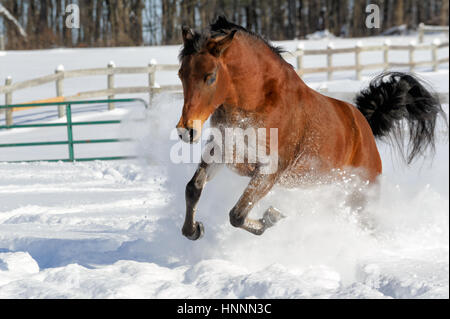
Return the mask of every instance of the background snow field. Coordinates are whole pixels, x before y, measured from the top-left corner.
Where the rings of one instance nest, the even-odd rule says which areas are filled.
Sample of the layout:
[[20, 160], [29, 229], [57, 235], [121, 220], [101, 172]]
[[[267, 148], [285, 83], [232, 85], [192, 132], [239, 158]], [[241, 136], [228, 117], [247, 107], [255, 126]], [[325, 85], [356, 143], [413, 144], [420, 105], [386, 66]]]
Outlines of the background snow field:
[[[449, 168], [448, 133], [440, 120], [437, 137], [438, 141], [435, 155], [406, 168], [387, 144], [379, 143], [384, 169], [379, 189], [367, 190], [371, 200], [364, 215], [356, 215], [345, 206], [346, 197], [356, 188], [364, 187], [356, 180], [348, 179], [335, 183], [288, 190], [277, 187], [257, 205], [251, 216], [258, 217], [271, 204], [288, 216], [260, 238], [231, 227], [228, 214], [249, 180], [224, 169], [205, 187], [196, 218], [205, 224], [205, 238], [193, 243], [180, 235], [184, 216], [184, 190], [195, 169], [195, 164], [175, 165], [169, 159], [170, 149], [175, 142], [168, 139], [179, 118], [183, 101], [181, 96], [160, 94], [146, 113], [136, 106], [119, 105], [114, 112], [106, 112], [106, 106], [76, 109], [72, 120], [124, 119], [124, 124], [107, 127], [83, 127], [75, 138], [135, 137], [138, 141], [131, 143], [102, 145], [74, 150], [78, 156], [117, 155], [138, 154], [139, 160], [113, 162], [65, 163], [0, 163], [0, 298], [449, 298]], [[146, 65], [152, 57], [163, 63], [175, 63], [179, 47], [62, 50], [50, 50], [26, 52], [8, 52], [0, 58], [0, 79], [12, 74], [14, 81], [52, 73], [56, 65], [62, 63], [68, 69], [105, 66], [112, 59], [119, 65]], [[0, 132], [0, 144], [16, 141], [57, 140], [66, 138], [64, 129], [20, 129]], [[0, 150], [0, 161], [67, 157], [67, 146]], [[354, 81], [354, 74], [345, 72], [327, 84], [331, 91], [358, 91], [378, 72], [364, 73], [364, 81]], [[419, 68], [419, 73], [439, 91], [448, 92], [448, 65], [442, 65], [437, 73]], [[106, 78], [68, 80], [67, 95], [78, 91], [106, 86]], [[17, 122], [29, 123], [55, 121], [51, 108], [44, 113], [31, 110], [17, 113]], [[13, 98], [16, 103], [53, 96], [54, 86], [45, 86], [38, 90], [25, 90]], [[304, 78], [309, 86], [318, 87], [324, 83], [325, 73]], [[161, 74], [158, 82], [175, 83], [177, 74]], [[354, 45], [354, 40], [335, 40], [336, 46]], [[325, 41], [310, 41], [304, 47], [325, 46]], [[283, 43], [288, 49], [296, 48], [296, 41]], [[138, 77], [127, 77], [132, 82], [147, 81]], [[377, 58], [368, 56], [367, 63], [374, 63]], [[395, 42], [410, 41], [406, 36]], [[343, 60], [344, 64], [352, 63], [353, 59]], [[385, 38], [369, 39], [382, 42]]]

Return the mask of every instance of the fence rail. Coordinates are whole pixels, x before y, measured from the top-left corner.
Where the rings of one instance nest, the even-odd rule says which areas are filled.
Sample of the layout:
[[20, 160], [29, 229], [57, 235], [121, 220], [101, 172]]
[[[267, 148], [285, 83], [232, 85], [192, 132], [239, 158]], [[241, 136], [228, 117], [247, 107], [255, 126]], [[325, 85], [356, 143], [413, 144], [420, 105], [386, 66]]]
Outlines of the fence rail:
[[425, 25], [424, 23], [420, 23], [418, 27], [418, 33], [419, 43], [423, 43], [424, 39], [424, 35], [427, 33], [444, 32], [446, 32], [448, 38], [449, 32], [449, 26], [435, 26]]
[[[175, 64], [158, 64], [154, 59], [147, 66], [139, 67], [116, 67], [112, 61], [104, 68], [96, 68], [72, 70], [64, 70], [64, 66], [58, 66], [53, 74], [20, 82], [14, 84], [11, 77], [7, 77], [4, 85], [0, 87], [0, 94], [5, 94], [5, 105], [11, 105], [14, 91], [35, 87], [49, 83], [55, 83], [57, 97], [63, 97], [65, 101], [72, 101], [103, 97], [114, 99], [115, 95], [147, 93], [151, 101], [153, 94], [163, 91], [178, 91], [182, 89], [181, 85], [158, 85], [156, 81], [156, 74], [160, 71], [178, 71], [179, 65]], [[316, 73], [327, 73], [327, 80], [332, 80], [334, 72], [355, 71], [356, 79], [361, 80], [363, 71], [376, 69], [387, 70], [391, 68], [408, 68], [412, 71], [418, 67], [429, 66], [436, 72], [440, 64], [449, 63], [449, 57], [439, 58], [438, 50], [449, 47], [449, 41], [444, 42], [436, 39], [430, 44], [418, 44], [413, 42], [408, 45], [393, 45], [388, 41], [380, 45], [364, 45], [358, 42], [354, 47], [336, 48], [330, 43], [326, 49], [306, 49], [300, 44], [296, 51], [284, 54], [285, 58], [296, 58], [296, 69], [299, 76]], [[64, 79], [90, 76], [106, 76], [107, 88], [83, 92], [70, 96], [64, 96]], [[147, 74], [148, 80], [145, 86], [121, 87], [115, 87], [115, 76], [124, 74]], [[305, 67], [304, 56], [326, 55], [326, 67]], [[378, 50], [382, 55], [382, 63], [362, 64], [360, 55], [365, 52], [373, 52]], [[340, 66], [333, 65], [333, 57], [338, 54], [354, 54], [353, 64]], [[395, 62], [389, 60], [389, 51], [406, 51], [407, 62]], [[422, 50], [431, 50], [431, 61], [415, 61], [415, 53]], [[13, 109], [9, 108], [6, 112], [6, 119], [7, 125], [13, 125]], [[60, 105], [58, 109], [58, 116], [62, 118], [65, 114], [64, 106]], [[114, 108], [114, 103], [110, 102], [108, 106], [110, 110]], [[448, 93], [442, 96], [448, 101]]]

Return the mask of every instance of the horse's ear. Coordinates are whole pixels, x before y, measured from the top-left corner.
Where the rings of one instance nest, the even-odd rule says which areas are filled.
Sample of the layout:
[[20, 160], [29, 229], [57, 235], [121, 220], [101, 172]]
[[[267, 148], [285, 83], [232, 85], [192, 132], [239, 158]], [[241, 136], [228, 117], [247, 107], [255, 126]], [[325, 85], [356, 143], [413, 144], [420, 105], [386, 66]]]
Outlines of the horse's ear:
[[234, 30], [229, 33], [223, 37], [216, 39], [211, 40], [208, 44], [207, 46], [208, 50], [212, 55], [216, 57], [220, 57], [226, 50], [230, 45], [231, 44], [237, 30]]
[[182, 32], [183, 42], [186, 43], [188, 41], [192, 40], [194, 37], [194, 31], [189, 27], [185, 25], [183, 25], [182, 28]]

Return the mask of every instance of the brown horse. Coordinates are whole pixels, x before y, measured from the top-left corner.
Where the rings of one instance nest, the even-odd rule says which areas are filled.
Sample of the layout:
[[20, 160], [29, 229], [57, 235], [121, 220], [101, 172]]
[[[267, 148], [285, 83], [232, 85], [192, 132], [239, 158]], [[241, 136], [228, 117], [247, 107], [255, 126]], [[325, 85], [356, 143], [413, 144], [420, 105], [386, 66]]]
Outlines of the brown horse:
[[[181, 67], [178, 73], [183, 85], [184, 103], [181, 118], [177, 126], [180, 138], [185, 142], [192, 143], [199, 141], [203, 124], [211, 117], [211, 126], [223, 130], [227, 127], [241, 127], [276, 128], [278, 133], [278, 159], [276, 173], [262, 174], [260, 163], [232, 163], [226, 164], [237, 173], [251, 178], [248, 186], [230, 213], [230, 223], [258, 236], [284, 216], [274, 208], [269, 208], [261, 219], [253, 220], [247, 217], [255, 204], [269, 192], [274, 185], [291, 186], [293, 182], [301, 186], [305, 176], [320, 176], [333, 170], [351, 167], [357, 168], [361, 177], [373, 183], [382, 172], [382, 165], [375, 138], [388, 137], [397, 142], [400, 149], [404, 146], [408, 163], [428, 148], [434, 146], [434, 132], [437, 115], [442, 112], [439, 102], [416, 77], [402, 73], [390, 73], [381, 75], [373, 81], [368, 89], [360, 93], [356, 100], [356, 106], [325, 96], [309, 88], [301, 79], [292, 66], [281, 57], [281, 49], [272, 46], [260, 36], [228, 21], [220, 16], [207, 32], [199, 33], [187, 27], [182, 28], [184, 43], [180, 56]], [[186, 186], [186, 217], [182, 232], [188, 239], [197, 240], [203, 235], [204, 229], [201, 223], [194, 220], [197, 204], [206, 182], [210, 180], [221, 164], [202, 161], [192, 179]], [[401, 120], [405, 120], [409, 128], [410, 141], [408, 145], [403, 145]]]

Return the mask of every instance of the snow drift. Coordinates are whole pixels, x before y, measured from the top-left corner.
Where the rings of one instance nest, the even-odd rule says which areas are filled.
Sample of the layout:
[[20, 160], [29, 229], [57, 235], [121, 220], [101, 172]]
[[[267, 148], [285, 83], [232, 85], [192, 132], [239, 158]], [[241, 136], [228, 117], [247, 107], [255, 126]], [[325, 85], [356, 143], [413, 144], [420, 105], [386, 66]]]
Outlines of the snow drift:
[[[170, 148], [178, 141], [170, 140], [170, 133], [177, 123], [182, 108], [182, 98], [162, 93], [147, 113], [122, 109], [107, 114], [110, 119], [123, 118], [126, 123], [114, 129], [115, 136], [137, 137], [137, 144], [125, 146], [139, 155], [139, 160], [121, 162], [0, 164], [0, 298], [449, 298], [449, 172], [448, 133], [439, 122], [436, 154], [406, 168], [386, 144], [379, 144], [384, 167], [379, 189], [368, 189], [371, 200], [364, 215], [356, 214], [345, 205], [346, 198], [355, 188], [366, 187], [355, 179], [297, 189], [276, 188], [260, 202], [251, 215], [259, 217], [268, 206], [274, 205], [288, 217], [259, 237], [231, 227], [227, 215], [249, 181], [224, 169], [206, 187], [200, 200], [197, 217], [205, 226], [205, 238], [193, 243], [180, 235], [184, 216], [184, 189], [195, 170], [196, 164], [175, 165], [169, 161]], [[448, 70], [443, 70], [426, 76], [435, 86], [448, 87]], [[363, 87], [364, 83], [348, 80], [329, 82], [329, 87]], [[0, 133], [0, 141], [26, 137], [13, 130]], [[101, 118], [106, 113], [87, 113], [74, 114], [74, 120]], [[108, 145], [110, 153], [122, 152], [124, 145]], [[40, 131], [41, 137], [51, 139], [55, 133], [51, 131]], [[145, 116], [146, 120], [140, 123], [131, 122], [132, 118]], [[68, 58], [74, 53], [69, 50], [63, 54]], [[18, 58], [8, 53], [4, 58]], [[35, 150], [33, 156], [44, 155]], [[31, 129], [27, 134], [39, 134]], [[443, 107], [448, 115], [448, 104]], [[92, 131], [82, 133], [92, 136]]]

